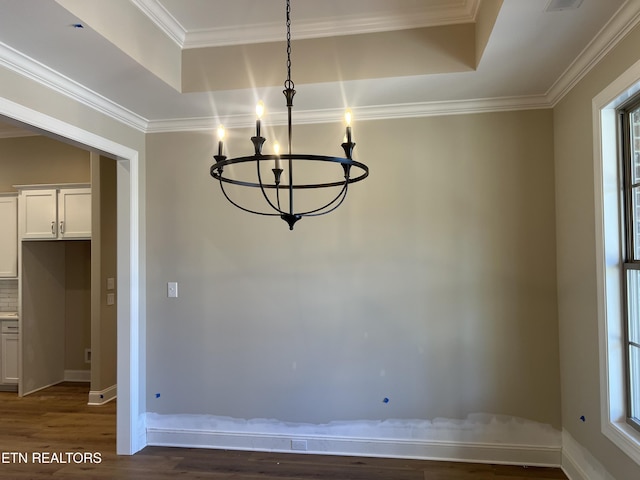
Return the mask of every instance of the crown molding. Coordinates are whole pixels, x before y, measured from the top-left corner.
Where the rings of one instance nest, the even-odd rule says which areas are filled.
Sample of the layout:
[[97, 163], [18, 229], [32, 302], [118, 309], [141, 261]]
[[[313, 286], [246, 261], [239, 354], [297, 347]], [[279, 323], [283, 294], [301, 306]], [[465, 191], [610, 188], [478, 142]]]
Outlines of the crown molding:
[[[320, 20], [296, 21], [295, 32], [296, 39], [304, 39], [359, 34], [475, 22], [480, 0], [462, 0], [456, 3], [450, 2], [446, 5], [442, 5], [428, 9], [419, 9], [391, 15], [387, 14], [368, 14], [364, 11], [360, 14]], [[279, 22], [250, 25], [240, 29], [237, 25], [208, 29], [186, 30], [158, 0], [131, 0], [157, 27], [183, 49], [201, 48], [281, 41], [283, 37], [283, 25]]]
[[[0, 65], [33, 80], [86, 106], [144, 133], [151, 133], [213, 130], [222, 122], [219, 116], [153, 120], [148, 120], [115, 103], [0, 42]], [[437, 102], [423, 102], [370, 106], [354, 108], [354, 114], [358, 120], [373, 120], [476, 113], [530, 109], [552, 108], [547, 95], [538, 96], [493, 98]], [[333, 109], [296, 111], [296, 124], [329, 123], [341, 120], [344, 113], [342, 109]], [[246, 128], [255, 124], [255, 116], [251, 114], [224, 117], [224, 123], [227, 128]], [[287, 112], [273, 112], [268, 120], [274, 125], [287, 125]]]
[[148, 124], [147, 120], [84, 86], [5, 44], [0, 41], [0, 65], [20, 75], [37, 82], [50, 89], [120, 122], [141, 131], [145, 131]]
[[130, 0], [138, 8], [167, 36], [181, 48], [184, 46], [187, 32], [177, 20], [156, 0]]
[[627, 35], [640, 21], [640, 3], [627, 0], [616, 13], [598, 33], [569, 66], [547, 92], [547, 96], [552, 107], [556, 105]]
[[407, 118], [484, 113], [524, 110], [543, 109], [552, 108], [545, 95], [534, 95], [532, 96], [506, 97], [434, 102], [418, 102], [410, 104], [371, 106], [353, 110], [359, 120], [379, 120], [399, 118]]
[[[522, 110], [543, 109], [552, 108], [545, 94], [540, 96], [492, 98], [438, 102], [421, 102], [358, 107], [352, 108], [354, 116], [358, 121], [424, 117]], [[222, 118], [216, 117], [208, 117], [156, 120], [149, 121], [146, 133], [180, 132], [193, 131], [213, 131], [222, 122], [227, 129], [242, 128], [249, 128], [255, 125], [255, 115], [248, 114]], [[341, 108], [328, 109], [297, 111], [295, 115], [295, 125], [341, 122], [345, 111]], [[287, 112], [273, 112], [269, 114], [268, 124], [274, 126], [282, 126], [287, 124]]]

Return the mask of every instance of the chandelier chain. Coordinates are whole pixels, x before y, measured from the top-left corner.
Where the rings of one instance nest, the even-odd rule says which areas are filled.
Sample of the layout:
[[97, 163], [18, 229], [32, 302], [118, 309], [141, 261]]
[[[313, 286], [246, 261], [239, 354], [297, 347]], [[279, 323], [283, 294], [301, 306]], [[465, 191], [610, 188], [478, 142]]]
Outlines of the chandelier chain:
[[290, 15], [291, 11], [290, 4], [290, 0], [286, 0], [286, 26], [287, 56], [287, 79], [285, 83], [285, 88], [290, 89], [294, 89], [294, 84], [291, 78], [291, 20]]

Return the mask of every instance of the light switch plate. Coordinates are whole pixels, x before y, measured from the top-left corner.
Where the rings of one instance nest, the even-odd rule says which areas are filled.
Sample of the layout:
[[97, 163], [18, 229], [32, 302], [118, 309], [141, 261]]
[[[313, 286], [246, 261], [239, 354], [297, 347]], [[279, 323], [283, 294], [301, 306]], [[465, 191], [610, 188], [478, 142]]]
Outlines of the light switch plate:
[[178, 286], [177, 282], [168, 282], [167, 287], [167, 296], [170, 298], [177, 298], [178, 296]]
[[108, 306], [113, 305], [114, 305], [115, 301], [115, 294], [113, 293], [108, 293], [106, 302]]
[[115, 279], [113, 278], [107, 278], [107, 290], [114, 290], [115, 286]]

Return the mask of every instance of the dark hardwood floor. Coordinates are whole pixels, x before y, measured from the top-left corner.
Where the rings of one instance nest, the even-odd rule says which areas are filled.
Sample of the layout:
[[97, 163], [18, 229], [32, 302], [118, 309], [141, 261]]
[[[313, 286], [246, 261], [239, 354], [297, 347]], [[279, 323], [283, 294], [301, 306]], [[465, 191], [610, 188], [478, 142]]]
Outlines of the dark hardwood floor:
[[116, 456], [115, 451], [115, 401], [100, 407], [87, 407], [88, 384], [62, 384], [20, 399], [15, 393], [0, 392], [0, 479], [34, 479], [53, 478], [86, 479], [133, 479], [140, 480], [171, 479], [300, 480], [533, 480], [568, 478], [559, 469], [411, 460], [267, 453], [157, 447], [148, 447], [134, 456]]

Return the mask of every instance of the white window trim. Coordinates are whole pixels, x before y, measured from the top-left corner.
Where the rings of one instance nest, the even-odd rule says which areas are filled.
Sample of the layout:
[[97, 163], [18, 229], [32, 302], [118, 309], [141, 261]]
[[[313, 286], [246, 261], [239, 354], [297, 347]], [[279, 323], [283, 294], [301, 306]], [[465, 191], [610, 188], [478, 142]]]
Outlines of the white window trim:
[[592, 103], [594, 151], [595, 216], [597, 285], [600, 373], [601, 387], [601, 432], [636, 462], [640, 465], [640, 433], [626, 423], [625, 347], [621, 305], [622, 292], [621, 275], [622, 252], [620, 235], [621, 215], [621, 189], [619, 177], [616, 118], [616, 108], [640, 90], [640, 61], [638, 61], [594, 98]]

